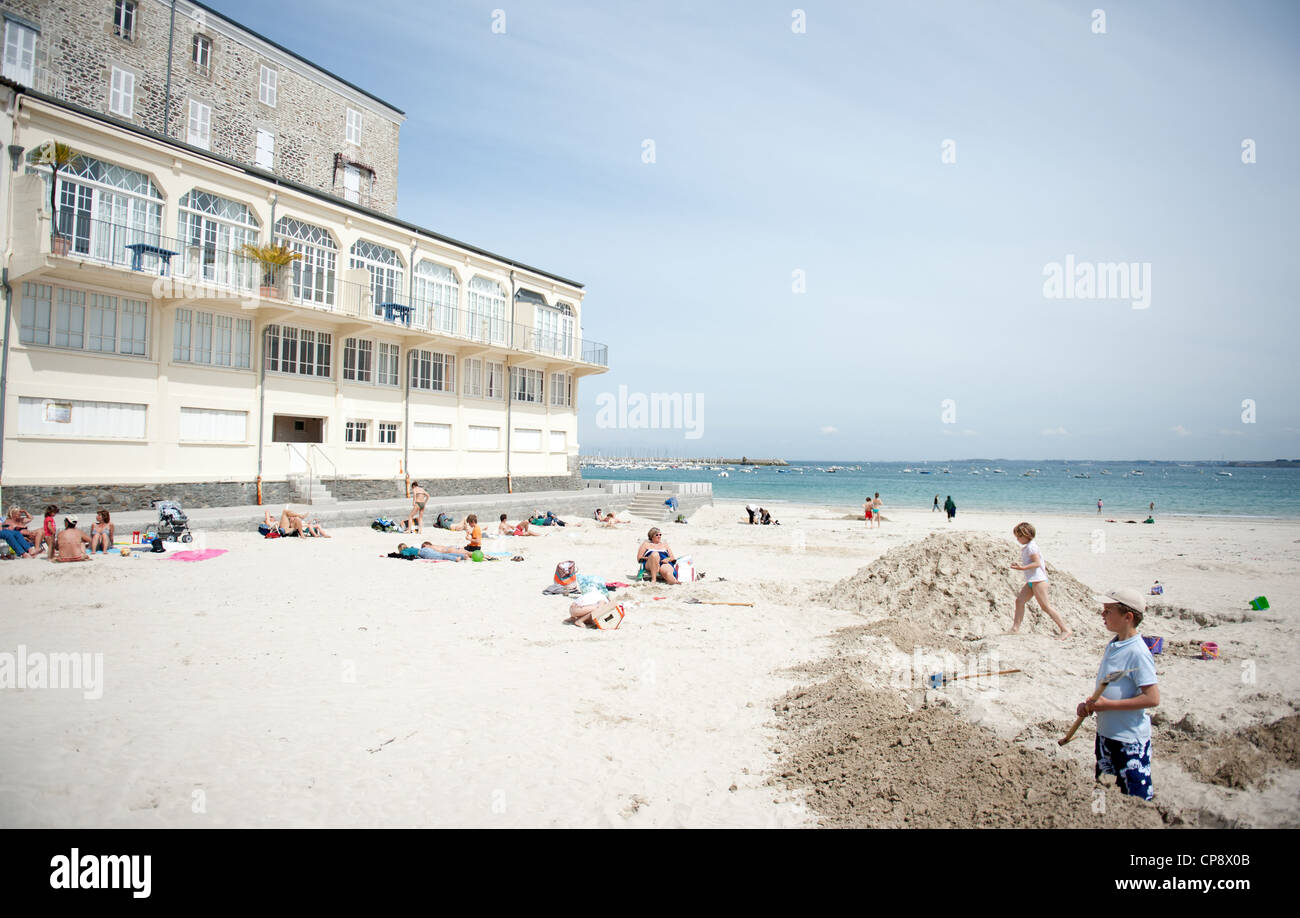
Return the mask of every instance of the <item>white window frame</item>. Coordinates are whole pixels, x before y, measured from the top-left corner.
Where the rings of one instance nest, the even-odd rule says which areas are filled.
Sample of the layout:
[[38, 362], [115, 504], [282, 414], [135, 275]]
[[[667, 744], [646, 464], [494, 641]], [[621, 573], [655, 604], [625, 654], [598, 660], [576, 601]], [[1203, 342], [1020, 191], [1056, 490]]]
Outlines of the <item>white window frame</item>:
[[193, 38], [191, 48], [191, 56], [192, 64], [196, 72], [206, 77], [211, 75], [213, 43], [210, 37], [197, 33]]
[[256, 133], [254, 165], [272, 172], [274, 167], [275, 134], [270, 130], [259, 128]]
[[276, 240], [302, 256], [292, 263], [292, 295], [296, 301], [321, 306], [332, 310], [335, 306], [337, 270], [339, 252], [336, 242], [327, 230], [294, 217], [286, 216], [278, 220], [275, 228]]
[[[455, 355], [446, 353], [421, 349], [408, 348], [408, 377], [411, 389], [448, 394], [455, 394]], [[435, 368], [440, 368], [440, 372], [435, 372]], [[441, 385], [434, 385], [437, 380]]]
[[363, 127], [363, 116], [361, 112], [349, 107], [347, 111], [345, 125], [345, 138], [347, 143], [358, 146], [362, 145]]
[[[466, 449], [481, 451], [498, 451], [502, 450], [501, 441], [501, 428], [483, 425], [468, 425], [467, 433]], [[494, 437], [494, 445], [490, 446], [474, 444], [476, 431], [480, 434], [491, 431]]]
[[[223, 313], [210, 313], [179, 306], [174, 312], [172, 362], [244, 370], [252, 369], [251, 356], [252, 320]], [[200, 328], [209, 330], [206, 337], [198, 332]]]
[[199, 276], [205, 281], [249, 292], [262, 281], [261, 266], [241, 253], [244, 244], [257, 244], [260, 240], [260, 226], [254, 213], [245, 203], [193, 187], [178, 200], [177, 240], [183, 247], [180, 254], [181, 270], [190, 271], [192, 255], [199, 259]]
[[572, 407], [572, 393], [573, 379], [572, 374], [560, 372], [552, 372], [550, 375], [549, 396], [548, 406], [552, 407], [567, 408]]
[[376, 439], [375, 444], [378, 446], [393, 446], [398, 445], [400, 425], [398, 422], [386, 422], [380, 421], [376, 423]]
[[192, 98], [189, 102], [189, 112], [187, 126], [187, 142], [192, 145], [206, 150], [210, 149], [211, 139], [211, 106]]
[[345, 200], [354, 203], [360, 203], [361, 171], [359, 167], [353, 164], [345, 164], [343, 171], [343, 196]]
[[[20, 344], [133, 357], [148, 357], [148, 305], [145, 301], [54, 285], [23, 282], [19, 312]], [[107, 315], [112, 312], [111, 333], [105, 331]]]
[[136, 0], [115, 0], [113, 15], [113, 35], [127, 41], [135, 41], [138, 7]]
[[361, 445], [367, 445], [370, 421], [363, 419], [347, 419], [345, 423], [345, 444], [354, 446]]
[[497, 280], [476, 274], [467, 285], [467, 299], [466, 312], [469, 325], [467, 335], [474, 340], [499, 344], [505, 344], [507, 324], [505, 291]]
[[[332, 333], [300, 326], [272, 323], [264, 327], [262, 336], [265, 372], [293, 376], [301, 376], [321, 380], [332, 379], [332, 362], [334, 351]], [[311, 361], [303, 361], [303, 355], [309, 347], [311, 351]]]
[[263, 64], [260, 69], [259, 80], [259, 101], [273, 108], [277, 107], [278, 93], [278, 71]]
[[28, 25], [6, 18], [4, 42], [3, 75], [25, 86], [32, 86], [35, 79], [35, 56], [36, 42], [40, 33]]
[[404, 302], [404, 272], [400, 255], [395, 249], [360, 238], [350, 249], [350, 268], [365, 268], [369, 274], [373, 314], [378, 317], [383, 314], [381, 303]]
[[513, 401], [529, 404], [543, 404], [544, 390], [543, 371], [535, 369], [511, 367], [511, 397]]
[[[567, 453], [568, 439], [568, 435], [567, 431], [549, 429], [548, 451], [552, 453]], [[557, 436], [560, 440], [560, 444], [557, 448], [556, 441]]]
[[342, 371], [342, 377], [345, 381], [369, 384], [374, 383], [375, 342], [370, 339], [349, 337], [344, 340]]
[[114, 66], [111, 71], [109, 101], [109, 113], [128, 119], [134, 118], [134, 86], [135, 76], [134, 72]]
[[514, 439], [512, 443], [512, 449], [519, 452], [543, 452], [543, 430], [539, 428], [526, 428], [514, 427]]
[[401, 353], [401, 344], [377, 341], [375, 351], [375, 384], [379, 386], [396, 387], [400, 385]]

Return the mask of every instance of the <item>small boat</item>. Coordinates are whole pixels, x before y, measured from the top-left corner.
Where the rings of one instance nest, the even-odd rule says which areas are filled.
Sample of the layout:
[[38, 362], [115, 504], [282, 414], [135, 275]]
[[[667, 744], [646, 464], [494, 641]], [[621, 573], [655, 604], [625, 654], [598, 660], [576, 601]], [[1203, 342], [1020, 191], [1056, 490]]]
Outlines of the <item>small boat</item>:
[[1226, 477], [1232, 477], [1232, 473], [1225, 471], [1219, 471], [1214, 474], [1219, 476]]
[[1004, 470], [1000, 468], [995, 468], [991, 470], [994, 474], [1004, 474]]
[[725, 478], [729, 477], [729, 473], [725, 471], [723, 471], [719, 473], [717, 477], [721, 478]]
[[911, 473], [914, 471], [913, 469], [909, 467], [910, 468], [905, 468], [901, 471], [904, 473]]
[[1079, 479], [1090, 479], [1090, 474], [1086, 473], [1078, 473], [1073, 476], [1074, 478]]
[[1142, 476], [1145, 474], [1139, 470], [1131, 470], [1129, 474], [1135, 476]]
[[1102, 475], [1107, 476], [1111, 474], [1112, 473], [1108, 470], [1103, 469], [1100, 473]]

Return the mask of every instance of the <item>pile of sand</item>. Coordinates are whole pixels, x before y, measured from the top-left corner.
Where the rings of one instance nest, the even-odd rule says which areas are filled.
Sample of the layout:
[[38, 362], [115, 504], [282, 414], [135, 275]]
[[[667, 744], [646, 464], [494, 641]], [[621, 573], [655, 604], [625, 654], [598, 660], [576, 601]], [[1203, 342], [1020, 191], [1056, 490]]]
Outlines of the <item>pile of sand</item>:
[[[871, 616], [910, 621], [933, 631], [973, 640], [1004, 632], [1012, 624], [1016, 594], [1024, 583], [1023, 572], [1009, 570], [1010, 563], [1019, 563], [1019, 545], [971, 533], [935, 533], [919, 542], [893, 549], [868, 566], [814, 596], [819, 602]], [[1072, 630], [1095, 626], [1100, 608], [1094, 597], [1097, 592], [1049, 563], [1050, 602]], [[1056, 627], [1031, 599], [1021, 631], [1054, 634]]]
[[1149, 828], [1163, 825], [1161, 813], [1155, 808], [1121, 795], [1115, 787], [1101, 788], [1092, 781], [1092, 765], [1054, 758], [998, 738], [939, 707], [912, 709], [895, 693], [865, 689], [854, 677], [844, 674], [790, 692], [774, 706], [782, 727], [792, 736], [774, 780], [806, 793], [806, 802], [819, 816], [822, 825], [833, 827], [954, 827], [1049, 828], [1076, 827]]

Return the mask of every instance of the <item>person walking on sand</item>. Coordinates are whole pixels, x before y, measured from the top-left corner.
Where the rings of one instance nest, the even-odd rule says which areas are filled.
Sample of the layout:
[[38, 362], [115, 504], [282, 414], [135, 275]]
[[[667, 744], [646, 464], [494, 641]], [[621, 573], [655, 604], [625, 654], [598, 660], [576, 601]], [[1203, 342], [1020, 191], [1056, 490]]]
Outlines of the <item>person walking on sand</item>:
[[936, 512], [940, 510], [939, 496], [937, 493], [934, 497], [932, 512]]
[[874, 497], [871, 502], [872, 514], [872, 519], [877, 529], [880, 528], [881, 512], [883, 505], [879, 492], [875, 492]]
[[948, 522], [952, 522], [955, 516], [957, 508], [950, 495], [947, 497], [943, 506], [946, 513]]
[[870, 530], [873, 516], [873, 500], [868, 496], [864, 501], [864, 515], [866, 527]]
[[1058, 639], [1063, 640], [1073, 634], [1048, 601], [1048, 578], [1043, 557], [1034, 539], [1036, 534], [1035, 527], [1026, 521], [1014, 526], [1013, 534], [1021, 544], [1021, 564], [1011, 564], [1011, 569], [1025, 572], [1026, 582], [1017, 595], [1013, 625], [1008, 634], [1018, 634], [1027, 603], [1030, 598], [1035, 598], [1041, 608], [1059, 628]]
[[413, 503], [410, 513], [404, 525], [403, 532], [422, 532], [422, 523], [424, 510], [430, 496], [426, 489], [421, 486], [418, 481], [412, 481], [412, 488], [411, 495]]
[[1097, 681], [1114, 672], [1126, 672], [1123, 677], [1107, 685], [1099, 699], [1081, 701], [1076, 708], [1077, 717], [1097, 713], [1095, 748], [1095, 780], [1099, 782], [1103, 774], [1115, 775], [1120, 793], [1148, 801], [1152, 800], [1150, 719], [1146, 709], [1158, 706], [1161, 700], [1153, 656], [1138, 632], [1145, 610], [1145, 599], [1139, 590], [1127, 588], [1096, 598], [1103, 603], [1102, 617], [1105, 628], [1116, 635], [1106, 646], [1098, 672]]
[[1097, 504], [1097, 510], [1098, 514], [1102, 514], [1103, 503], [1102, 499], [1098, 497]]

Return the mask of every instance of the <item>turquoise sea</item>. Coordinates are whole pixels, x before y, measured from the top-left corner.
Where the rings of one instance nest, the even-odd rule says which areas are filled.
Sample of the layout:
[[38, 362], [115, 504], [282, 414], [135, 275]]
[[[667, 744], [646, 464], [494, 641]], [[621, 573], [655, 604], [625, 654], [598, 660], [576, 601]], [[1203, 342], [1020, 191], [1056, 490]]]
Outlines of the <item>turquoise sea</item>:
[[[936, 463], [868, 462], [841, 460], [791, 463], [789, 467], [734, 467], [724, 479], [717, 471], [688, 467], [664, 469], [611, 469], [584, 465], [582, 475], [587, 479], [711, 481], [715, 498], [804, 503], [860, 511], [865, 496], [879, 491], [885, 507], [929, 509], [937, 493], [941, 505], [949, 494], [961, 510], [1078, 512], [1096, 514], [1096, 499], [1103, 499], [1103, 517], [1144, 520], [1153, 501], [1157, 515], [1216, 515], [1246, 517], [1300, 518], [1300, 468], [1226, 468], [1222, 464], [1137, 461], [962, 460]], [[835, 473], [817, 470], [840, 465]]]

